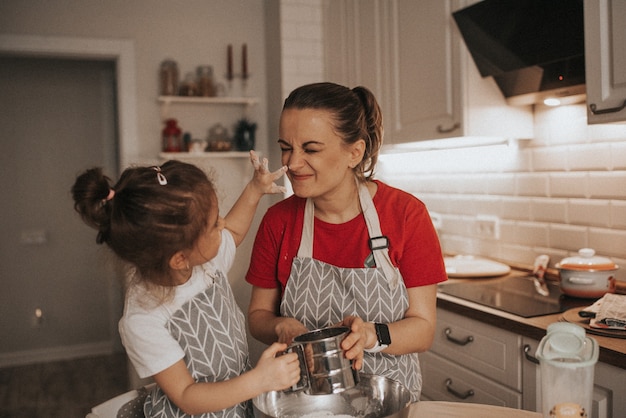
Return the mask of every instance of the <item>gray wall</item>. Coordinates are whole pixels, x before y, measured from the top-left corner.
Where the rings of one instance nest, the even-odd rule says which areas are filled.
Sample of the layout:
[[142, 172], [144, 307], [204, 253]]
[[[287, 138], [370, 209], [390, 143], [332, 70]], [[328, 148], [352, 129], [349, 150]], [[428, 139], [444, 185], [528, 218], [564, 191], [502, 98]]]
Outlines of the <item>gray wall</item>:
[[[267, 16], [277, 21], [278, 3], [259, 0], [190, 0], [184, 1], [154, 0], [112, 1], [86, 0], [61, 1], [5, 0], [0, 3], [0, 34], [81, 38], [132, 40], [134, 44], [135, 64], [138, 163], [156, 162], [160, 147], [161, 117], [156, 99], [158, 95], [158, 69], [162, 59], [171, 58], [177, 60], [182, 74], [204, 64], [213, 66], [216, 82], [224, 81], [227, 45], [232, 44], [235, 49], [235, 71], [240, 69], [240, 48], [243, 43], [248, 44], [248, 65], [251, 75], [246, 94], [260, 98], [260, 104], [249, 109], [247, 116], [258, 123], [256, 150], [268, 155], [267, 90], [275, 78], [266, 78], [267, 73], [280, 73], [280, 61], [266, 62], [266, 38], [272, 42], [278, 38], [279, 29], [272, 26], [266, 34], [264, 20]], [[64, 314], [83, 318], [93, 306], [76, 311], [64, 302], [65, 298], [78, 296], [61, 292], [41, 294], [44, 289], [39, 284], [15, 282], [8, 286], [11, 277], [1, 277], [3, 287], [10, 292], [3, 292], [3, 299], [15, 295], [28, 295], [19, 314], [19, 323], [30, 320], [32, 307], [38, 297], [54, 298], [58, 307], [68, 306]], [[32, 352], [33, 349], [54, 351], [56, 356], [70, 356], [74, 341], [61, 338], [42, 345], [23, 335], [20, 345], [0, 346], [0, 357], [10, 358], [29, 351], [32, 359], [47, 357], [42, 351]], [[238, 252], [237, 264], [229, 274], [242, 309], [247, 310], [249, 287], [242, 281], [248, 262], [253, 233], [251, 233]], [[110, 324], [89, 338], [87, 343], [110, 338], [111, 328]], [[223, 192], [231, 196], [241, 192], [241, 180], [224, 187]], [[260, 207], [252, 231], [256, 230], [260, 217], [273, 199], [267, 198]], [[74, 270], [77, 276], [87, 272], [90, 267], [72, 264], [67, 267]], [[262, 346], [251, 340], [252, 358], [256, 358]], [[33, 330], [14, 325], [10, 332], [30, 334]], [[63, 279], [58, 276], [48, 280], [62, 286]], [[39, 122], [35, 114], [26, 124]], [[45, 180], [51, 184], [59, 180], [51, 176]], [[69, 160], [79, 158], [71, 153], [66, 153]], [[35, 264], [42, 260], [34, 256], [30, 261]], [[27, 222], [18, 215], [14, 222]], [[63, 178], [66, 188], [72, 184]], [[53, 134], [46, 141], [55, 141]], [[222, 212], [229, 208], [222, 205]], [[207, 122], [207, 132], [211, 123]]]

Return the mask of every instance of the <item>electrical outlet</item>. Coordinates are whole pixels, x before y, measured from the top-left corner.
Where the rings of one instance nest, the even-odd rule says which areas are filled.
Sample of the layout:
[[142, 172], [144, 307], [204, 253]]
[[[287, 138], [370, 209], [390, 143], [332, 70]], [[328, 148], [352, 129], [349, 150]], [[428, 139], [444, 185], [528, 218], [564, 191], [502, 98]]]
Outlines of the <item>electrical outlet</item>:
[[474, 231], [477, 236], [481, 238], [499, 239], [500, 235], [500, 231], [499, 218], [492, 216], [480, 216], [480, 215], [476, 218]]

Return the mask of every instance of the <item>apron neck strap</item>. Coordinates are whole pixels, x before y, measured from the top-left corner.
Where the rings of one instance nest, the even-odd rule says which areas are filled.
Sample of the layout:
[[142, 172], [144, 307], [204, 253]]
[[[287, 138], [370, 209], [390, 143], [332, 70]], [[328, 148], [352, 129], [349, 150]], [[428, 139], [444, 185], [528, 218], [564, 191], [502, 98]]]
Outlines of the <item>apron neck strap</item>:
[[[377, 267], [382, 268], [389, 283], [392, 288], [396, 287], [400, 279], [400, 273], [392, 264], [389, 256], [388, 247], [389, 243], [387, 237], [383, 236], [381, 231], [379, 218], [374, 205], [373, 200], [366, 185], [356, 180], [361, 207], [368, 231], [370, 239], [369, 244], [373, 254]], [[301, 241], [297, 257], [313, 258], [314, 214], [314, 204], [312, 199], [308, 198], [305, 205], [304, 221]]]

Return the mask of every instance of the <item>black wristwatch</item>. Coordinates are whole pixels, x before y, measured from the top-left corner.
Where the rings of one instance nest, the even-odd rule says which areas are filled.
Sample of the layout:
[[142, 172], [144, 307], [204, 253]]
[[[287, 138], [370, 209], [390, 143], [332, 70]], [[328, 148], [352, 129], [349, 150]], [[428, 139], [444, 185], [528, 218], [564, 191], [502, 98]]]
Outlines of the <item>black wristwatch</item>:
[[377, 339], [376, 343], [373, 347], [368, 349], [363, 350], [370, 353], [376, 353], [381, 351], [387, 348], [391, 344], [391, 340], [389, 330], [387, 324], [379, 323], [374, 323]]

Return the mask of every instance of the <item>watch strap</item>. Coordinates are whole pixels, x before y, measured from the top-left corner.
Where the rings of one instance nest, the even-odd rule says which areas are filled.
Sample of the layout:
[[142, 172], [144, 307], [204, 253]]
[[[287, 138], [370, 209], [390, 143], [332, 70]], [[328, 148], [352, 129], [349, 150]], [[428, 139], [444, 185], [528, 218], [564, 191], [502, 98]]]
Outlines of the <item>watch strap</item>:
[[381, 351], [387, 348], [391, 343], [390, 335], [387, 324], [377, 323], [374, 324], [377, 337], [376, 342], [374, 346], [368, 349], [364, 349], [365, 352], [372, 353], [376, 353]]

